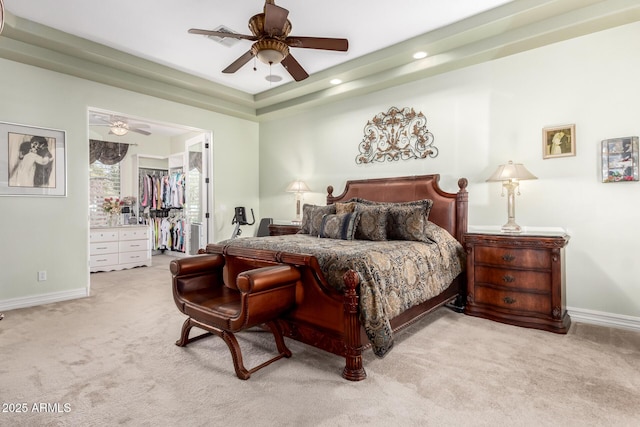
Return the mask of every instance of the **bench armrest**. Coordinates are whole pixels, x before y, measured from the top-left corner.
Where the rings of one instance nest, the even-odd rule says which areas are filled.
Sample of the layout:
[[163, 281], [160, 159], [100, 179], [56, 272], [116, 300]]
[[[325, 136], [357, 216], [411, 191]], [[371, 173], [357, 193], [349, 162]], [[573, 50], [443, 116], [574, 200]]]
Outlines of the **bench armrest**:
[[187, 293], [199, 291], [212, 287], [216, 287], [223, 286], [222, 272], [225, 261], [224, 256], [215, 254], [213, 255], [203, 255], [185, 258], [181, 258], [171, 261], [170, 268], [173, 278], [173, 289], [175, 297], [180, 298]]
[[241, 273], [237, 276], [236, 283], [238, 290], [245, 294], [261, 292], [297, 282], [300, 278], [300, 273], [297, 268], [290, 265], [275, 265], [246, 271]]
[[208, 254], [206, 255], [200, 255], [191, 257], [172, 260], [170, 264], [170, 270], [173, 276], [181, 276], [202, 273], [209, 273], [211, 270], [224, 265], [225, 261], [223, 256], [218, 254]]

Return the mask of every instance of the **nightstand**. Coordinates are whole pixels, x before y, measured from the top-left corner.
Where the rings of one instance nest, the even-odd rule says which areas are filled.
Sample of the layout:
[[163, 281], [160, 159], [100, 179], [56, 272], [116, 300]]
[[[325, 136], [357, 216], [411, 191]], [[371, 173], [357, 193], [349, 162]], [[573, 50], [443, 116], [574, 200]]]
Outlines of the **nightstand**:
[[503, 233], [499, 231], [479, 230], [464, 234], [464, 244], [467, 254], [467, 302], [464, 313], [513, 325], [540, 329], [557, 333], [567, 333], [571, 320], [566, 310], [565, 289], [565, 270], [564, 249], [570, 238], [562, 231], [527, 231], [516, 234]]
[[292, 224], [269, 224], [269, 236], [276, 236], [294, 234], [298, 233], [302, 227], [300, 225]]

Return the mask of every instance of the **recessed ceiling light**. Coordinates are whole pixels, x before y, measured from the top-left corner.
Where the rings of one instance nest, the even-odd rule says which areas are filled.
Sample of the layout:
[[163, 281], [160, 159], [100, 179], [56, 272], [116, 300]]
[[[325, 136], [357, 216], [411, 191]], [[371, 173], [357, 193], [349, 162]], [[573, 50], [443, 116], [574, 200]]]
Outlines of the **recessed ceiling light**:
[[278, 75], [271, 75], [273, 74], [265, 76], [265, 79], [270, 82], [278, 82], [282, 80], [282, 77]]
[[331, 80], [330, 79], [330, 83], [334, 85], [338, 85], [338, 84], [342, 83], [342, 80], [336, 78]]
[[413, 58], [416, 59], [422, 59], [428, 56], [427, 52], [421, 51], [414, 53]]

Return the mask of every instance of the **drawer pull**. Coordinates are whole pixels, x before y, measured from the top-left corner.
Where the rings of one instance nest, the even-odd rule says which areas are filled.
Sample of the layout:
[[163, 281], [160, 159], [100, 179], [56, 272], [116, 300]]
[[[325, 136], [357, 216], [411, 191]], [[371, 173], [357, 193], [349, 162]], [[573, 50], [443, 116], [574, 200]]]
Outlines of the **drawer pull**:
[[510, 297], [505, 297], [504, 299], [503, 297], [503, 302], [507, 304], [512, 304], [516, 302], [516, 300]]
[[502, 259], [505, 261], [510, 262], [514, 260], [515, 260], [515, 256], [510, 254], [506, 254], [502, 256]]
[[96, 249], [101, 250], [105, 250], [108, 248], [106, 247], [98, 247]]
[[503, 281], [507, 283], [511, 283], [515, 281], [515, 277], [510, 275], [504, 275], [503, 277]]

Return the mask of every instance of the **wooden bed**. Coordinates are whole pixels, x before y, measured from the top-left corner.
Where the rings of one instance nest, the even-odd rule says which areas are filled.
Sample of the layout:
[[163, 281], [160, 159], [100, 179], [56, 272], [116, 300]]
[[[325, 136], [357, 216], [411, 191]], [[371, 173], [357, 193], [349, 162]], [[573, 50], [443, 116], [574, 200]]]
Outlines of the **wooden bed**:
[[[286, 264], [296, 266], [302, 275], [301, 285], [296, 291], [296, 306], [279, 320], [284, 336], [330, 352], [345, 358], [345, 366], [342, 374], [345, 379], [356, 381], [366, 379], [361, 353], [371, 345], [360, 323], [359, 310], [359, 275], [351, 269], [344, 274], [345, 293], [337, 291], [328, 285], [320, 269], [317, 259], [312, 255], [238, 247], [226, 244], [208, 244], [205, 253], [223, 255], [225, 259], [225, 280], [234, 280], [240, 272], [267, 266]], [[459, 191], [455, 193], [444, 192], [439, 186], [439, 174], [418, 176], [348, 181], [342, 194], [334, 197], [332, 185], [328, 187], [327, 204], [358, 198], [381, 202], [403, 202], [430, 199], [434, 202], [429, 215], [429, 220], [445, 229], [460, 242], [467, 228], [467, 181], [464, 177], [458, 180]], [[457, 300], [457, 306], [463, 305], [465, 300], [466, 279], [463, 271], [444, 292], [432, 299], [409, 309], [391, 320], [392, 331], [398, 331], [410, 325], [434, 309]]]

